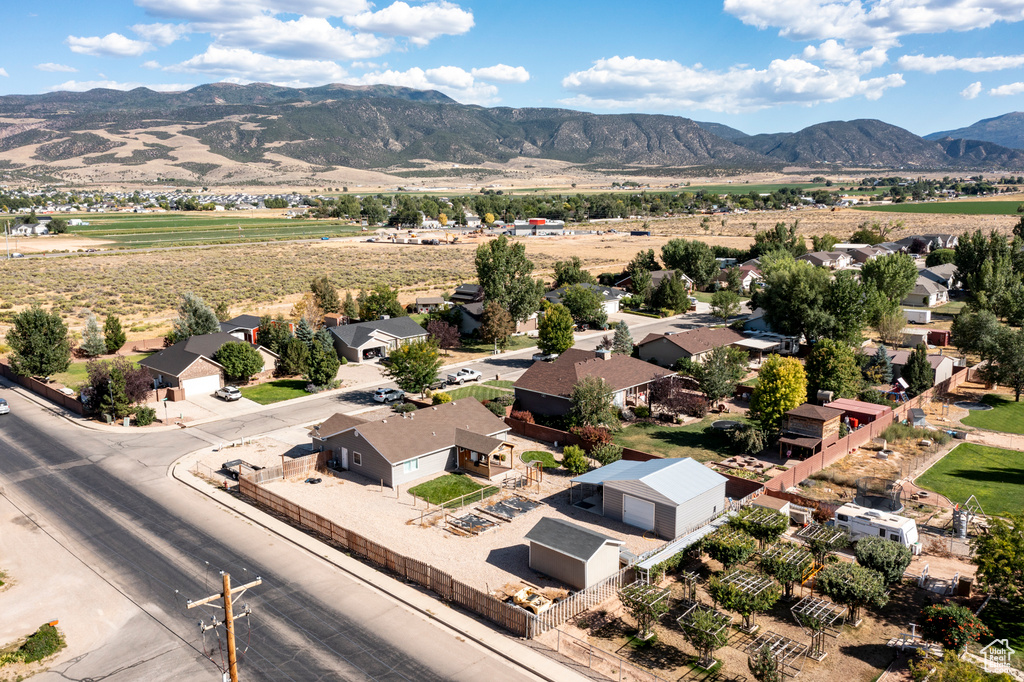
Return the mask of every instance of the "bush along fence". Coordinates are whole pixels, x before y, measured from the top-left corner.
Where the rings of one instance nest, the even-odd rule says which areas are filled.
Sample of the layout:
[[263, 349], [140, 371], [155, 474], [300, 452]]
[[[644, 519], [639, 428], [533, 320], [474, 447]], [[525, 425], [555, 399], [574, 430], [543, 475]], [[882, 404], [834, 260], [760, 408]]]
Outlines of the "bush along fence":
[[84, 415], [84, 406], [78, 398], [72, 395], [67, 395], [32, 377], [19, 376], [6, 364], [0, 362], [0, 375], [62, 407], [78, 415]]
[[289, 460], [282, 464], [240, 476], [238, 488], [240, 494], [252, 502], [277, 514], [335, 546], [433, 592], [443, 600], [452, 603], [478, 615], [520, 637], [533, 638], [614, 596], [620, 587], [631, 581], [632, 571], [627, 568], [591, 587], [570, 595], [539, 616], [494, 597], [455, 579], [449, 574], [416, 559], [402, 555], [347, 529], [264, 488], [261, 484], [282, 478], [303, 477], [322, 468], [333, 453], [327, 451]]

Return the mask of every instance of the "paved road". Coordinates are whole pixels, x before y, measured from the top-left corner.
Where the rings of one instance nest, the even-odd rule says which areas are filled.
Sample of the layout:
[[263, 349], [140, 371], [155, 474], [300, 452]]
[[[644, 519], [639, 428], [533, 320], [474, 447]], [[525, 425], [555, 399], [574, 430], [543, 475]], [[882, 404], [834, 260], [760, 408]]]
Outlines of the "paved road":
[[[253, 609], [251, 628], [241, 625], [240, 645], [249, 647], [241, 665], [245, 680], [367, 680], [532, 679], [488, 654], [256, 526], [224, 511], [167, 477], [166, 465], [178, 456], [207, 444], [188, 431], [113, 434], [82, 430], [9, 390], [0, 390], [13, 406], [0, 427], [0, 480], [9, 499], [45, 527], [73, 554], [134, 604], [135, 614], [129, 626], [112, 633], [107, 644], [60, 665], [41, 679], [168, 680], [216, 678], [216, 667], [201, 656], [205, 646], [195, 622], [212, 615], [186, 611], [185, 598], [200, 598], [217, 590], [220, 570], [229, 570], [237, 583], [258, 574], [265, 582], [244, 597]], [[71, 617], [49, 611], [36, 619]], [[207, 635], [207, 647], [217, 645], [212, 633]], [[101, 629], [104, 617], [90, 615]]]

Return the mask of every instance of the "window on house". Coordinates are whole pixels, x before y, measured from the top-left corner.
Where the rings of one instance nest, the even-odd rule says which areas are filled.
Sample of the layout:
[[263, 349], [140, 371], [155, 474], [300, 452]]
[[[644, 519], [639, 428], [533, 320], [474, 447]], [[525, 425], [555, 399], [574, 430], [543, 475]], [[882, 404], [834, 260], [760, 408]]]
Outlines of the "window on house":
[[357, 452], [353, 452], [353, 464], [357, 466], [361, 466], [361, 453]]
[[404, 473], [409, 473], [417, 471], [419, 468], [419, 464], [418, 459], [414, 459], [405, 462], [403, 466]]

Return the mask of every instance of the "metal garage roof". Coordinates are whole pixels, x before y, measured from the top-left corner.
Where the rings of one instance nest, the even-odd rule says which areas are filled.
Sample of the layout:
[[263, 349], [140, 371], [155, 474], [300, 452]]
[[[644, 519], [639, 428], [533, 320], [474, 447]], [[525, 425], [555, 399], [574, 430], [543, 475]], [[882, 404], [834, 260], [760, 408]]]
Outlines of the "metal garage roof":
[[616, 481], [639, 481], [677, 504], [683, 503], [717, 486], [725, 483], [727, 479], [723, 476], [690, 458], [666, 458], [649, 460], [644, 462], [620, 460], [572, 479], [572, 483], [586, 483], [598, 485]]

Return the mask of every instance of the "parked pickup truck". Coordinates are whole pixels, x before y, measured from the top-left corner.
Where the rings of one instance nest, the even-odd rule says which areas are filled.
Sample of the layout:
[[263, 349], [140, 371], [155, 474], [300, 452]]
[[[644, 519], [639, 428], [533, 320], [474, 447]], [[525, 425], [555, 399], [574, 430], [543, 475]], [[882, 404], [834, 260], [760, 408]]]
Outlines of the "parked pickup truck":
[[257, 466], [240, 459], [236, 459], [222, 463], [222, 470], [227, 471], [233, 480], [238, 480], [239, 476], [263, 469], [263, 467]]
[[467, 381], [480, 381], [482, 378], [482, 374], [478, 371], [467, 368], [462, 368], [456, 372], [447, 376], [448, 383], [461, 385]]

